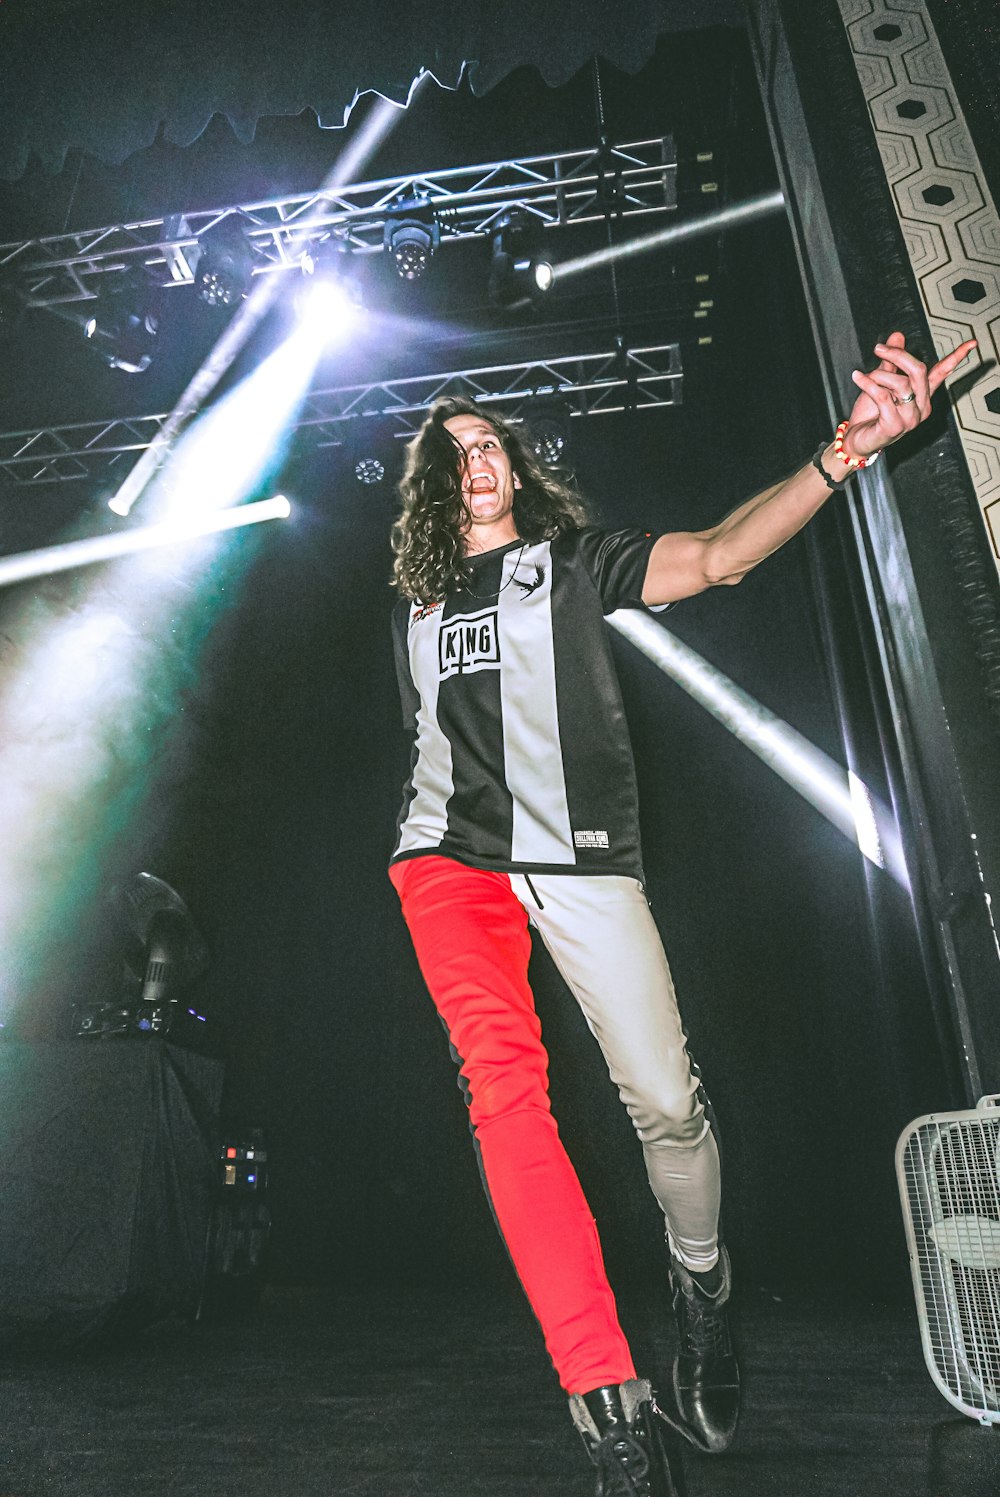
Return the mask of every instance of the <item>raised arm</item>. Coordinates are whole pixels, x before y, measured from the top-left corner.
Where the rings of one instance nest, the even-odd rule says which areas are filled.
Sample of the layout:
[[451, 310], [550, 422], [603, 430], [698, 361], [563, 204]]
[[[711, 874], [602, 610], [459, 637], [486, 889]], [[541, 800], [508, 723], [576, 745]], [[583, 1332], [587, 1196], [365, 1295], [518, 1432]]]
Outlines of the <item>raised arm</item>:
[[665, 604], [722, 584], [734, 584], [799, 531], [852, 472], [872, 460], [884, 448], [918, 426], [930, 413], [933, 393], [978, 345], [969, 340], [929, 369], [906, 349], [904, 334], [894, 331], [885, 342], [874, 347], [880, 363], [869, 373], [855, 370], [851, 377], [860, 390], [838, 444], [833, 441], [792, 476], [755, 494], [711, 529], [699, 532], [675, 532], [659, 537], [651, 553], [642, 594], [645, 604]]

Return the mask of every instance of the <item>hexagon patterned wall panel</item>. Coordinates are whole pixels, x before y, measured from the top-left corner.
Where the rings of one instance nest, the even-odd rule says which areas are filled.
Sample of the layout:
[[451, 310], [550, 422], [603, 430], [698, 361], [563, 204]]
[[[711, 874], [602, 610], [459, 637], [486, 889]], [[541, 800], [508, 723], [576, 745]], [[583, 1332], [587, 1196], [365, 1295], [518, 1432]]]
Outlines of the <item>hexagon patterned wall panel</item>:
[[979, 358], [990, 370], [969, 387], [965, 369], [952, 378], [965, 387], [954, 403], [967, 460], [995, 556], [1000, 566], [1000, 221], [931, 21], [923, 0], [839, 0], [840, 6], [915, 275], [938, 352], [943, 355], [970, 336], [979, 340]]

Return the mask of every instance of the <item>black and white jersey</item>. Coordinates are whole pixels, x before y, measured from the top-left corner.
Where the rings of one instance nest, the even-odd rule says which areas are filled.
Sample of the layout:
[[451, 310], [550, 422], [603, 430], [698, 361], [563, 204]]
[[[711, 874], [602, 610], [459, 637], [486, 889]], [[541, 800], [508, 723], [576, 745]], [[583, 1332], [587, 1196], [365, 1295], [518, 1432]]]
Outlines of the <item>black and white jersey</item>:
[[641, 876], [635, 771], [604, 615], [623, 605], [639, 603], [654, 537], [636, 529], [613, 533], [587, 527], [538, 544], [516, 542], [472, 559], [470, 586], [429, 607], [401, 599], [393, 613], [393, 633], [405, 725], [414, 735], [411, 771], [405, 790], [393, 860], [437, 852], [473, 866], [507, 872], [565, 872]]

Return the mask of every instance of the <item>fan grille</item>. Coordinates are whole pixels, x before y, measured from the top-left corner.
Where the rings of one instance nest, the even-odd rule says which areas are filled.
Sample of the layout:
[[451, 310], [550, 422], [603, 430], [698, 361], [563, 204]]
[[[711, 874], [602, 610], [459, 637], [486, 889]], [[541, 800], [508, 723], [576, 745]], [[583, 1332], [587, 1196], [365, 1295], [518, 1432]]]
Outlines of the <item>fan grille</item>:
[[1000, 1114], [989, 1097], [974, 1111], [919, 1118], [903, 1133], [897, 1152], [897, 1168], [925, 1358], [932, 1377], [945, 1397], [963, 1412], [986, 1423], [1000, 1422]]

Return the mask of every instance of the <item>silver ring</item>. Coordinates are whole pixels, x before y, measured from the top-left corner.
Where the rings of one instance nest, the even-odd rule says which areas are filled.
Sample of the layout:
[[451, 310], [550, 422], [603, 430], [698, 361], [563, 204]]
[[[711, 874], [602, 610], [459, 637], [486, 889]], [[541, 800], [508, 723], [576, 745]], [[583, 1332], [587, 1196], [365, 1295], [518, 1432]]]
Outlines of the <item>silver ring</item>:
[[896, 400], [896, 404], [906, 404], [914, 402], [916, 398], [915, 393], [911, 391], [911, 393]]

